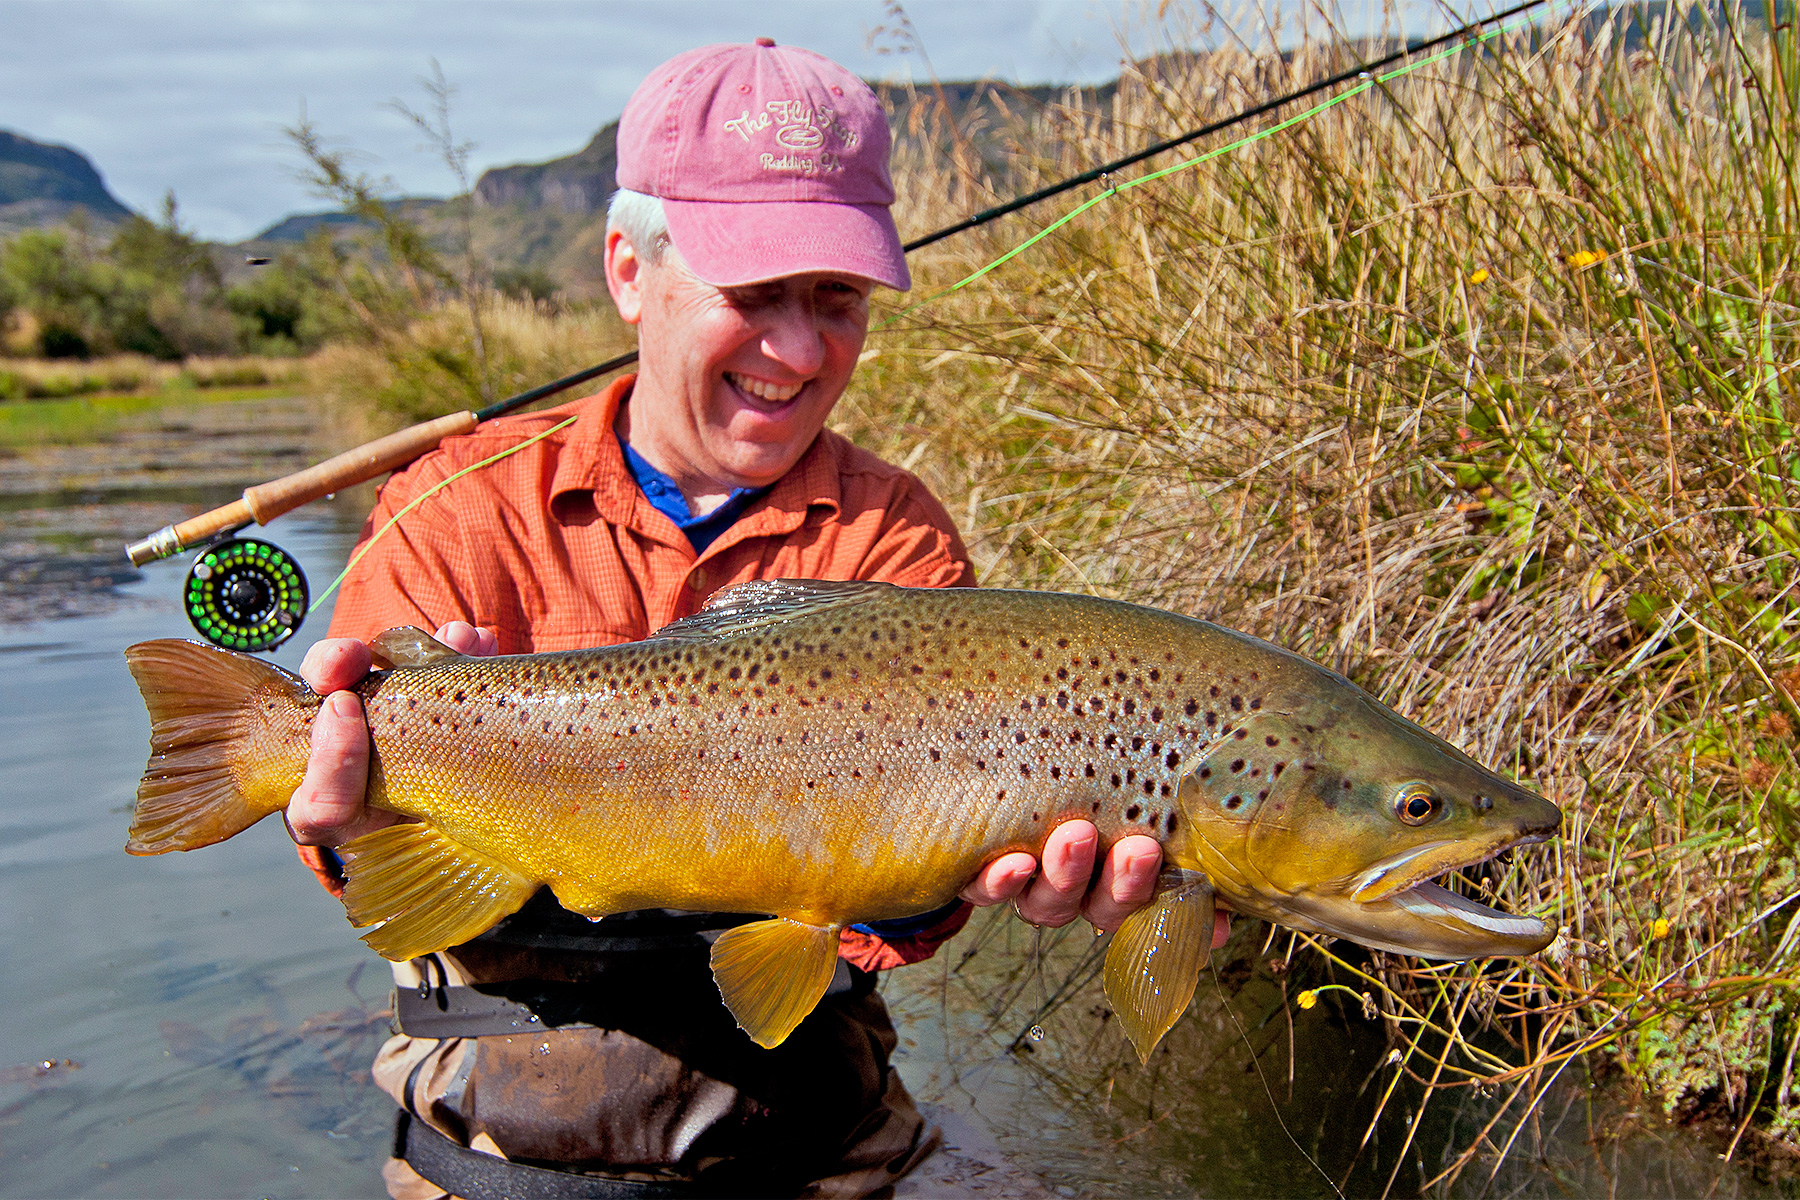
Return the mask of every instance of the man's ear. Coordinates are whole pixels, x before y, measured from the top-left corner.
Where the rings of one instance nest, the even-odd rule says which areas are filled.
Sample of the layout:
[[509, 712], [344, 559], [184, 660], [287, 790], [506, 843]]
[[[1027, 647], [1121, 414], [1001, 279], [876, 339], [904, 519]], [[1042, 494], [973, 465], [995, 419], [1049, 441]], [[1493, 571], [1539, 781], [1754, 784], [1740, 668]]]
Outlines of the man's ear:
[[621, 231], [614, 229], [607, 232], [605, 243], [605, 275], [609, 290], [621, 319], [629, 325], [636, 325], [641, 318], [643, 307], [642, 283], [646, 266], [630, 242]]

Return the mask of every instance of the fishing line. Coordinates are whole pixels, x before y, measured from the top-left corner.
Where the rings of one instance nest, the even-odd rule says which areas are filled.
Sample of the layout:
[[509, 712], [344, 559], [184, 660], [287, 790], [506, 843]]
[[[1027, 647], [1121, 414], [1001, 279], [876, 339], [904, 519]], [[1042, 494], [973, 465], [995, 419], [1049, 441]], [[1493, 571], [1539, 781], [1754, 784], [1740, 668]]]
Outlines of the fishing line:
[[[1532, 0], [1442, 37], [1351, 70], [1208, 127], [1208, 132], [1223, 128], [1353, 78], [1361, 80], [1358, 85], [1266, 128], [1157, 171], [1114, 185], [1088, 199], [1017, 246], [940, 291], [887, 317], [876, 329], [881, 329], [971, 284], [1026, 251], [1080, 215], [1120, 193], [1194, 167], [1287, 130], [1328, 109], [1428, 65], [1453, 56], [1527, 23], [1522, 19], [1506, 22], [1432, 55], [1378, 75], [1373, 73], [1379, 66], [1467, 34], [1483, 25], [1539, 7], [1549, 0]], [[1197, 131], [1075, 178], [1080, 182], [1105, 177], [1115, 166], [1128, 165], [1159, 151], [1202, 135]], [[1069, 188], [1059, 185], [1044, 195], [1057, 194]], [[930, 235], [920, 243], [937, 240], [937, 235]]]
[[344, 568], [310, 605], [308, 615], [315, 612], [340, 584], [380, 538], [390, 530], [405, 516], [444, 487], [466, 475], [495, 463], [575, 423], [579, 418], [572, 416], [509, 448], [454, 473], [427, 490], [398, 511], [373, 535], [363, 543], [351, 557]]
[[[1523, 24], [1512, 19], [1552, 1], [1525, 0], [1514, 6], [1468, 22], [1444, 34], [1407, 45], [1392, 52], [1169, 139], [1159, 141], [1123, 157], [1095, 167], [903, 243], [906, 254], [1095, 181], [1104, 180], [1121, 170], [1353, 80], [1361, 80], [1361, 86], [1268, 129], [1163, 171], [1108, 188], [1102, 197], [1192, 166], [1280, 131], [1342, 100]], [[638, 361], [635, 349], [590, 368], [505, 399], [476, 411], [477, 420], [485, 421]], [[954, 287], [888, 318], [878, 329], [994, 269], [1097, 201], [1091, 201]], [[1373, 76], [1378, 70], [1445, 45], [1448, 49], [1396, 71]], [[1468, 36], [1488, 25], [1505, 22], [1473, 39]]]
[[[1166, 139], [903, 244], [907, 253], [1096, 180], [1108, 181], [1106, 189], [954, 284], [887, 317], [875, 329], [880, 330], [977, 281], [1039, 243], [1083, 213], [1118, 194], [1200, 165], [1296, 126], [1331, 107], [1525, 24], [1523, 15], [1551, 0], [1524, 0], [1508, 9], [1467, 23], [1443, 35], [1415, 43], [1171, 139]], [[255, 583], [256, 627], [217, 597], [225, 594], [203, 577], [189, 582], [197, 600], [187, 606], [198, 630], [218, 644], [227, 644], [209, 628], [216, 625], [246, 649], [276, 645], [297, 630], [301, 615], [316, 611], [362, 557], [405, 515], [452, 481], [534, 443], [554, 428], [434, 484], [364, 542], [346, 567], [308, 608], [299, 568], [277, 576], [259, 559], [233, 576], [235, 590], [248, 596]], [[1114, 172], [1354, 79], [1358, 85], [1263, 129], [1166, 168], [1120, 183], [1111, 183]], [[248, 505], [252, 494], [247, 490], [244, 501], [160, 532], [126, 549], [134, 565], [165, 557], [205, 539], [229, 538], [253, 519], [267, 521]], [[475, 427], [531, 403], [638, 361], [635, 350], [468, 413]], [[277, 548], [245, 539], [235, 547], [243, 558], [266, 546], [270, 556], [282, 554]], [[307, 474], [303, 473], [253, 491], [277, 488]], [[308, 498], [285, 499], [281, 513]], [[342, 483], [370, 478], [366, 472]], [[380, 444], [339, 456], [347, 458]], [[1381, 68], [1411, 59], [1394, 70]], [[1424, 58], [1415, 57], [1431, 49], [1438, 52]]]
[[1233, 1024], [1250, 1054], [1251, 1061], [1264, 1087], [1275, 1119], [1296, 1150], [1325, 1181], [1339, 1200], [1346, 1200], [1345, 1194], [1305, 1149], [1288, 1128], [1261, 1066], [1259, 1057], [1223, 991], [1217, 968], [1216, 957], [1209, 959], [1208, 965], [1221, 1005]]

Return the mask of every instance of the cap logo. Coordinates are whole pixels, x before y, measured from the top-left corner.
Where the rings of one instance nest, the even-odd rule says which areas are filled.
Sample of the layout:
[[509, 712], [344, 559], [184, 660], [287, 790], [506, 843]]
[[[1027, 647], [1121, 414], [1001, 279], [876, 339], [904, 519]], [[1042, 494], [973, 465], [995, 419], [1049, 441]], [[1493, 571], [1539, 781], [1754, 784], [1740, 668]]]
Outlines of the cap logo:
[[[739, 116], [723, 121], [722, 128], [749, 144], [755, 134], [773, 130], [773, 141], [784, 151], [819, 151], [826, 144], [828, 132], [836, 137], [846, 150], [854, 148], [860, 141], [859, 134], [842, 123], [831, 109], [814, 105], [807, 100], [778, 99], [765, 102], [763, 112], [743, 111]], [[824, 151], [815, 157], [764, 152], [758, 155], [758, 165], [766, 170], [806, 173], [842, 170], [842, 164], [836, 152]]]

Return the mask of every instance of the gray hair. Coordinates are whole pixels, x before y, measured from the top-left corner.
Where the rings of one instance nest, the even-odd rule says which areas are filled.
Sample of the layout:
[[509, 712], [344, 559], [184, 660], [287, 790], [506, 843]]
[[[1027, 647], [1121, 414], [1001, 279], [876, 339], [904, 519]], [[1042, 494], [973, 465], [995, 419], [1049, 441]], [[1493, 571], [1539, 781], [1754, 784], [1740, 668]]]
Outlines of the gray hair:
[[662, 202], [659, 197], [622, 189], [613, 192], [608, 207], [607, 230], [620, 232], [644, 262], [652, 266], [661, 266], [666, 250], [672, 246]]

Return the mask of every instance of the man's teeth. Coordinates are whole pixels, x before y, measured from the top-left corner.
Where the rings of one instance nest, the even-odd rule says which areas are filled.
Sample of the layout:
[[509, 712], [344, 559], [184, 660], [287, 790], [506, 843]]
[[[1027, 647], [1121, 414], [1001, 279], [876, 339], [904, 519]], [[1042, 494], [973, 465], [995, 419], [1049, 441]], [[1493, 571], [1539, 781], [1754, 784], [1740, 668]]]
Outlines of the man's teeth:
[[803, 390], [804, 383], [785, 386], [751, 378], [734, 372], [727, 372], [726, 376], [735, 386], [749, 394], [771, 402], [785, 402], [794, 398]]

